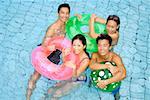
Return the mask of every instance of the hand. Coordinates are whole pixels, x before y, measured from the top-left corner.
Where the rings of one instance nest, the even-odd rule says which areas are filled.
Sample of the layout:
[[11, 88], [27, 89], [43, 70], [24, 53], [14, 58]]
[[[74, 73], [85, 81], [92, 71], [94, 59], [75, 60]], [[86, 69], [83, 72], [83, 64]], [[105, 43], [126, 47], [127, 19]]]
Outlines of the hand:
[[92, 14], [91, 17], [91, 19], [96, 19], [97, 15], [96, 17], [96, 14]]
[[109, 65], [108, 68], [112, 74], [113, 75], [114, 75], [119, 72], [119, 68], [116, 66]]
[[47, 47], [49, 51], [55, 51], [56, 50], [55, 45], [51, 45]]
[[71, 68], [76, 69], [76, 65], [71, 61], [68, 61], [64, 63], [64, 65]]
[[98, 83], [97, 84], [98, 87], [102, 89], [106, 87], [108, 85], [106, 80], [97, 80]]
[[75, 14], [75, 17], [76, 15], [79, 21], [82, 17], [83, 16], [79, 14]]
[[66, 48], [62, 50], [62, 56], [64, 57], [68, 55], [69, 55], [70, 51], [71, 53], [71, 48]]

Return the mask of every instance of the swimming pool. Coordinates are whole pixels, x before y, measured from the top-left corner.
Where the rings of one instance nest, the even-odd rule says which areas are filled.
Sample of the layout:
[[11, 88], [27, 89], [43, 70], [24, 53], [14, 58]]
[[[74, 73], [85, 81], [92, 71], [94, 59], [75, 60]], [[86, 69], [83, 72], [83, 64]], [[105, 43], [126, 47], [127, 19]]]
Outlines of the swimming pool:
[[[120, 91], [121, 96], [121, 100], [149, 100], [150, 96], [150, 56], [150, 20], [150, 4], [149, 0], [112, 0], [114, 1], [106, 0], [77, 0], [79, 1], [71, 0], [56, 0], [58, 1], [50, 0], [0, 0], [0, 63], [0, 71], [1, 69], [0, 78], [0, 100], [25, 100], [25, 94], [29, 77], [32, 73], [34, 69], [33, 68], [30, 61], [30, 55], [33, 48], [40, 44], [47, 28], [55, 19], [57, 16], [57, 6], [61, 3], [66, 2], [70, 4], [71, 8], [71, 17], [76, 13], [87, 13], [89, 14], [94, 13], [106, 19], [109, 14], [117, 14], [121, 20], [119, 44], [115, 47], [114, 51], [118, 53], [123, 59], [123, 61], [127, 70], [127, 77], [122, 83]], [[99, 100], [100, 94], [94, 89], [83, 86], [83, 87], [61, 99], [63, 100]], [[47, 88], [51, 86], [54, 82], [50, 81], [42, 76], [37, 83], [37, 87], [34, 92], [31, 100], [40, 100], [44, 99]], [[111, 100], [108, 95], [103, 95], [103, 97]]]

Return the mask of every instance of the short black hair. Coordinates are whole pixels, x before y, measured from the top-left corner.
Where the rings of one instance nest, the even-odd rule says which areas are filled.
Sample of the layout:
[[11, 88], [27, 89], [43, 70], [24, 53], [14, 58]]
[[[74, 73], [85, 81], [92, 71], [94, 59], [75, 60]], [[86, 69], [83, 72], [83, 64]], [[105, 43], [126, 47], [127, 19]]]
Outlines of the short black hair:
[[99, 40], [104, 40], [105, 39], [109, 41], [109, 45], [111, 46], [112, 42], [112, 38], [107, 34], [103, 34], [103, 33], [99, 35], [96, 39], [96, 41], [97, 45]]
[[68, 8], [70, 14], [70, 8], [69, 4], [65, 3], [61, 4], [60, 4], [58, 8], [58, 14], [60, 10], [63, 6], [64, 7]]

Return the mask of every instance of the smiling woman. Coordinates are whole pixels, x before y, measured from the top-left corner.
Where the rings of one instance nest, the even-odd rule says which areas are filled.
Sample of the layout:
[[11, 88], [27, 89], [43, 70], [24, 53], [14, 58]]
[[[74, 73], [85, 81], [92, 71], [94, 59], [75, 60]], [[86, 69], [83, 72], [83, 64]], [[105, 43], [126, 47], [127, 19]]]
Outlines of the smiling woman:
[[73, 90], [77, 88], [81, 85], [82, 85], [82, 83], [86, 82], [87, 78], [85, 74], [84, 73], [84, 72], [88, 66], [89, 64], [89, 60], [88, 53], [86, 51], [86, 40], [84, 36], [80, 34], [79, 34], [74, 37], [73, 38], [72, 40], [73, 52], [78, 58], [75, 63], [71, 61], [66, 61], [66, 65], [71, 67], [73, 70], [73, 78], [69, 80], [65, 80], [65, 81], [59, 83], [59, 85], [53, 86], [48, 90], [48, 92], [51, 96], [51, 100], [53, 99], [53, 100], [55, 99], [56, 100], [68, 94]]
[[120, 18], [116, 15], [109, 15], [106, 21], [102, 18], [99, 17], [94, 14], [92, 14], [90, 21], [90, 34], [93, 38], [97, 38], [99, 36], [94, 30], [94, 24], [92, 23], [97, 22], [106, 24], [106, 31], [108, 34], [112, 39], [112, 46], [116, 45], [118, 41], [119, 37], [119, 33], [120, 23]]

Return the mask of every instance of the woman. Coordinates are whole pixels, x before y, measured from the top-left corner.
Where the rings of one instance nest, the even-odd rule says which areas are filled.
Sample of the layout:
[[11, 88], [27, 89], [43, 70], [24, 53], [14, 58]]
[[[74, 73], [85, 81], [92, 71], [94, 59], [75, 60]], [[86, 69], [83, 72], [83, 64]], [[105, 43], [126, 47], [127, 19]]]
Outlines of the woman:
[[[73, 67], [73, 78], [69, 80], [61, 82], [55, 86], [51, 87], [48, 91], [49, 94], [51, 94], [51, 99], [57, 99], [65, 95], [66, 95], [72, 90], [81, 85], [81, 83], [82, 83], [86, 80], [86, 76], [83, 73], [86, 69], [89, 64], [90, 59], [89, 58], [88, 53], [86, 51], [86, 40], [84, 36], [80, 34], [76, 35], [72, 40], [72, 42], [73, 50], [76, 56], [78, 56], [77, 62], [75, 63], [70, 62], [72, 61], [66, 61], [68, 62], [63, 61], [65, 62], [63, 63], [71, 67], [72, 69]], [[64, 54], [65, 52], [64, 50], [63, 54], [63, 55], [65, 55], [67, 54]]]
[[[68, 19], [70, 15], [70, 8], [69, 4], [64, 3], [64, 4], [59, 5], [58, 10], [58, 19], [50, 26], [48, 28], [46, 32], [46, 34], [43, 40], [42, 45], [43, 47], [47, 47], [47, 40], [50, 38], [57, 36], [65, 36], [65, 24]], [[38, 73], [35, 69], [34, 72], [31, 76], [29, 80], [27, 91], [26, 96], [26, 100], [30, 100], [31, 95], [33, 90], [34, 90], [36, 82], [40, 77], [41, 76], [40, 73]], [[50, 51], [55, 51], [55, 46], [53, 45], [49, 46], [48, 47]]]
[[96, 38], [100, 35], [98, 34], [96, 34], [94, 30], [94, 22], [98, 22], [104, 24], [106, 24], [106, 30], [108, 34], [112, 39], [112, 46], [116, 45], [118, 41], [119, 37], [119, 33], [120, 21], [119, 17], [115, 15], [109, 15], [107, 19], [107, 21], [106, 21], [103, 19], [99, 17], [98, 17], [94, 14], [92, 14], [91, 17], [89, 24], [90, 24], [90, 35], [92, 38]]

